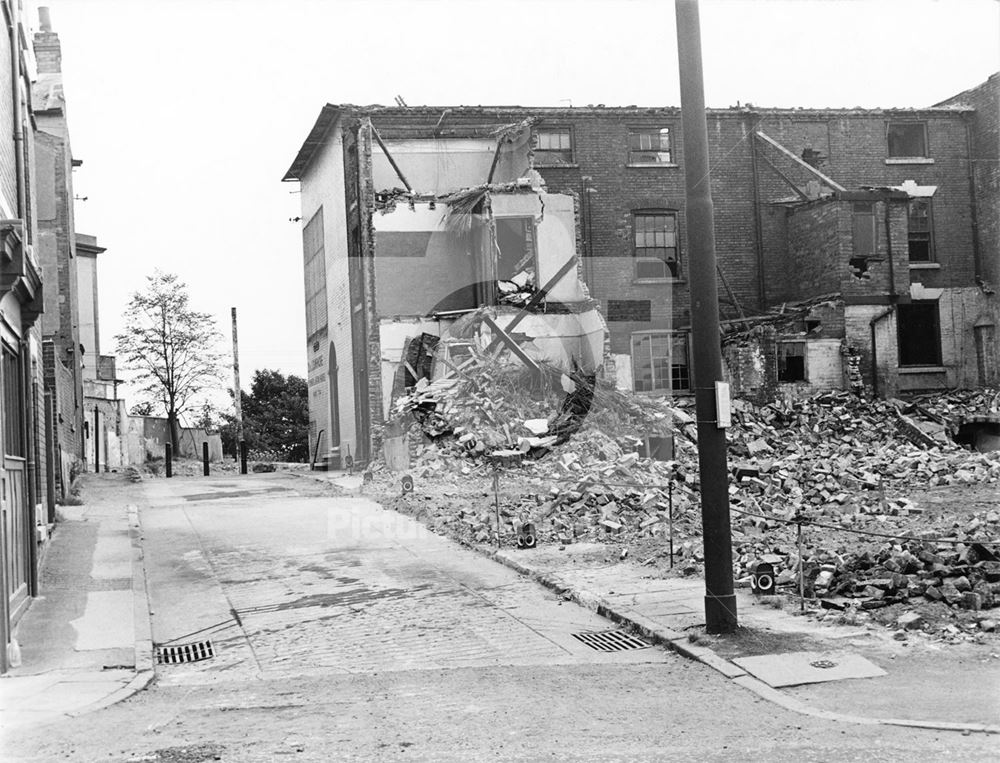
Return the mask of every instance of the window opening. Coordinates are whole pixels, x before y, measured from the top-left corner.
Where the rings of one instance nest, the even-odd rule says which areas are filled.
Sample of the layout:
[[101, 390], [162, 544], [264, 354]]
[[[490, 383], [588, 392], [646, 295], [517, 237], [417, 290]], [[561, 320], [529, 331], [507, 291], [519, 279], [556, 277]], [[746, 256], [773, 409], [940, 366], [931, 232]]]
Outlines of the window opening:
[[676, 214], [664, 212], [639, 213], [634, 216], [634, 255], [636, 259], [636, 277], [642, 279], [663, 279], [680, 277]]
[[913, 302], [907, 305], [897, 305], [897, 318], [899, 366], [941, 366], [941, 341], [938, 302]]
[[683, 334], [659, 333], [638, 335], [633, 338], [633, 369], [634, 389], [638, 392], [665, 391], [685, 391], [690, 389], [690, 379], [687, 336]]
[[647, 129], [629, 129], [629, 150], [628, 163], [633, 164], [668, 164], [673, 162], [669, 128], [651, 128]]
[[16, 351], [3, 344], [2, 349], [2, 373], [3, 385], [2, 394], [4, 409], [3, 423], [4, 437], [4, 448], [6, 456], [24, 457], [26, 453], [23, 437], [23, 420], [24, 412], [20, 397], [21, 387], [21, 360]]
[[908, 245], [909, 261], [914, 262], [931, 262], [933, 258], [932, 241], [932, 225], [931, 206], [928, 199], [914, 199], [909, 202], [908, 223]]
[[853, 203], [853, 250], [855, 257], [875, 257], [875, 222], [874, 205], [870, 203]]
[[323, 229], [323, 211], [322, 206], [308, 222], [303, 231], [304, 269], [307, 336], [311, 337], [319, 331], [327, 326], [328, 318], [326, 292], [326, 276]]
[[778, 349], [778, 382], [787, 382], [806, 381], [806, 366], [805, 357], [806, 347], [805, 342], [779, 342]]
[[530, 217], [495, 218], [497, 249], [497, 279], [508, 280], [529, 268], [534, 268], [535, 256], [535, 241], [534, 220]]
[[570, 128], [541, 128], [536, 131], [536, 142], [535, 153], [536, 161], [541, 164], [573, 164], [573, 155], [572, 134]]
[[889, 157], [927, 157], [926, 126], [921, 122], [897, 122], [889, 124], [887, 130], [888, 152]]

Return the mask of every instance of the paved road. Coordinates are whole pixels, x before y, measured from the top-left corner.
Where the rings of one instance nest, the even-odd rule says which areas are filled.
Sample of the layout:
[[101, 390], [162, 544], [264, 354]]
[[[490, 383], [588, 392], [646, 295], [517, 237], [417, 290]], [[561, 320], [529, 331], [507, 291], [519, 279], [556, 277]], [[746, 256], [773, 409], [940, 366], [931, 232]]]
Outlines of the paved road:
[[241, 761], [365, 759], [450, 760], [896, 760], [918, 754], [925, 760], [992, 760], [997, 752], [996, 739], [898, 728], [838, 725], [784, 712], [737, 688], [712, 671], [654, 647], [605, 654], [588, 648], [572, 634], [611, 629], [607, 622], [487, 560], [361, 498], [326, 495], [327, 487], [301, 478], [258, 476], [249, 478], [183, 479], [149, 482], [142, 516], [155, 641], [177, 644], [210, 640], [217, 654], [206, 661], [160, 667], [154, 687], [112, 708], [9, 740], [7, 760]]

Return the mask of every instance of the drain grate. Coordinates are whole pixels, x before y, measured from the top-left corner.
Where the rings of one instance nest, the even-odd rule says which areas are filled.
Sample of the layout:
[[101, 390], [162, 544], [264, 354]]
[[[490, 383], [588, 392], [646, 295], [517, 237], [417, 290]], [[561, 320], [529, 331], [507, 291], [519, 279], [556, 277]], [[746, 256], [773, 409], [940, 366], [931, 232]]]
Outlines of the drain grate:
[[600, 651], [609, 652], [648, 648], [651, 644], [639, 638], [620, 631], [606, 631], [604, 632], [585, 632], [571, 634], [576, 638], [593, 649]]
[[215, 656], [214, 648], [210, 640], [199, 642], [166, 646], [158, 646], [156, 650], [157, 664], [175, 664], [195, 662], [209, 659]]

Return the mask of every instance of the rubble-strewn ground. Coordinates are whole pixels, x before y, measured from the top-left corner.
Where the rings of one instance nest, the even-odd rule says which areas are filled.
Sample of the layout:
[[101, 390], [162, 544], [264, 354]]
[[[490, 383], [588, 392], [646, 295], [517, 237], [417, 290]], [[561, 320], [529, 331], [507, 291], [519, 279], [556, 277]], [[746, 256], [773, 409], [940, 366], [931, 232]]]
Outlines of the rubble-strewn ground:
[[[772, 564], [778, 592], [797, 596], [799, 588], [798, 524], [802, 524], [802, 586], [815, 618], [850, 624], [872, 620], [948, 642], [995, 639], [1000, 607], [1000, 453], [977, 453], [954, 444], [948, 433], [963, 415], [995, 411], [1000, 394], [989, 389], [907, 401], [869, 401], [845, 392], [828, 392], [808, 399], [762, 406], [734, 400], [734, 426], [728, 431], [734, 567], [740, 585], [749, 585], [754, 562]], [[532, 532], [540, 545], [599, 540], [610, 549], [599, 564], [628, 558], [658, 576], [699, 574], [702, 564], [693, 400], [655, 398], [621, 393], [598, 384], [589, 413], [566, 411], [576, 386], [566, 375], [544, 384], [482, 364], [444, 382], [424, 383], [395, 407], [408, 434], [414, 492], [403, 495], [399, 474], [375, 464], [369, 488], [387, 506], [419, 517], [440, 532], [469, 543], [495, 544], [498, 513], [501, 545], [514, 546]], [[674, 461], [651, 460], [641, 452], [646, 434], [660, 435], [675, 431]]]

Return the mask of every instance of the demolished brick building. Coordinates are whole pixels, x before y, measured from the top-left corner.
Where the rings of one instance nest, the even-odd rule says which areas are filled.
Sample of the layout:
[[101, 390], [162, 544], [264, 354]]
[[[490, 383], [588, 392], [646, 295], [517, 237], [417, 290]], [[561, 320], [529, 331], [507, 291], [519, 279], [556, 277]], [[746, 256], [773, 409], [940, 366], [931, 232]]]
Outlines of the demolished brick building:
[[[321, 461], [336, 467], [348, 454], [357, 462], [368, 461], [395, 388], [430, 372], [413, 367], [421, 352], [404, 352], [414, 338], [454, 340], [467, 328], [459, 319], [487, 305], [500, 333], [531, 294], [549, 288], [512, 333], [527, 352], [564, 365], [596, 365], [621, 388], [652, 394], [685, 394], [691, 387], [683, 155], [678, 108], [366, 107], [327, 105], [283, 179], [301, 183], [312, 436]], [[927, 109], [708, 109], [708, 120], [726, 370], [737, 395], [763, 400], [844, 388], [885, 396], [999, 383], [996, 284], [1000, 268], [995, 229], [996, 187], [975, 174], [973, 155], [989, 153], [991, 120], [978, 115], [983, 103], [996, 102], [997, 77], [959, 97]], [[542, 334], [555, 338], [550, 347], [568, 347], [559, 358], [543, 348]]]

